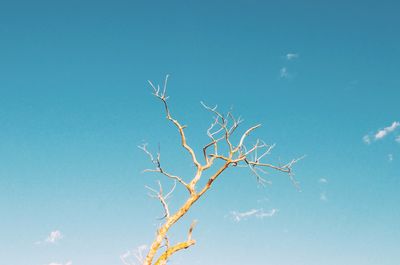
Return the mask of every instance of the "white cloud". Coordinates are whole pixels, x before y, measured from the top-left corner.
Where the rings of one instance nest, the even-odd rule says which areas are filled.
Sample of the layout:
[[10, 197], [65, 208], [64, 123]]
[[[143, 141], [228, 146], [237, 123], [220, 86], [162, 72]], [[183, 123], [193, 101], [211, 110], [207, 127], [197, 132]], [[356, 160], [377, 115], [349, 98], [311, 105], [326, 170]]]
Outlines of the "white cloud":
[[299, 54], [295, 53], [287, 53], [289, 54], [285, 54], [287, 55], [285, 56], [287, 60], [291, 60], [296, 59], [299, 57]]
[[70, 261], [66, 262], [65, 264], [53, 262], [52, 262], [47, 265], [72, 265], [72, 262]]
[[233, 220], [237, 222], [239, 222], [253, 216], [263, 219], [263, 218], [270, 217], [274, 216], [277, 212], [279, 210], [275, 209], [271, 209], [273, 210], [267, 212], [262, 209], [251, 209], [251, 210], [244, 212], [232, 211], [231, 214]]
[[369, 135], [365, 135], [362, 139], [363, 139], [364, 143], [369, 144], [371, 143], [371, 140]]
[[232, 211], [231, 214], [233, 219], [238, 222], [242, 220], [242, 219], [256, 214], [259, 210], [255, 209], [252, 209], [246, 212], [242, 212]]
[[400, 122], [394, 121], [390, 126], [386, 127], [385, 128], [378, 131], [375, 135], [375, 139], [378, 140], [383, 138], [395, 130], [400, 126]]
[[63, 237], [63, 236], [59, 230], [55, 230], [54, 232], [53, 230], [45, 240], [46, 242], [50, 243], [54, 243], [62, 239]]
[[[54, 244], [58, 241], [62, 239], [63, 237], [62, 233], [58, 230], [57, 230], [50, 232], [50, 234], [42, 241], [37, 241], [33, 244], [38, 245], [39, 245], [43, 243]], [[70, 264], [65, 264], [68, 265]]]
[[391, 162], [393, 161], [393, 155], [392, 154], [388, 154], [388, 161]]
[[[363, 137], [363, 141], [367, 144], [369, 144], [372, 142], [372, 138], [375, 141], [381, 140], [389, 134], [393, 132], [398, 128], [400, 127], [400, 122], [396, 121], [394, 121], [391, 125], [379, 130], [374, 134], [368, 134]], [[400, 136], [399, 136], [394, 140], [400, 143]]]
[[280, 69], [280, 78], [289, 78], [290, 76], [286, 67], [284, 67]]
[[267, 212], [266, 212], [262, 210], [257, 214], [256, 215], [257, 218], [261, 218], [262, 219], [267, 217], [271, 217], [275, 215], [276, 214], [278, 210], [276, 209], [272, 209], [271, 211]]
[[326, 183], [329, 181], [325, 178], [320, 178], [319, 181], [319, 183]]

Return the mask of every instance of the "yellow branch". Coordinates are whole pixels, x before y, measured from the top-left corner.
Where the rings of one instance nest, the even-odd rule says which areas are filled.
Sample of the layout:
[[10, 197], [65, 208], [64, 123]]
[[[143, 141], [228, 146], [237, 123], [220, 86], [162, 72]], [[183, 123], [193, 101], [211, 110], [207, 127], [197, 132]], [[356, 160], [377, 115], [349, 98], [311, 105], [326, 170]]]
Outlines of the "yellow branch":
[[179, 243], [176, 245], [172, 247], [167, 249], [158, 259], [155, 263], [154, 265], [165, 265], [169, 257], [175, 253], [176, 252], [181, 250], [186, 249], [191, 246], [195, 244], [195, 240], [190, 240], [188, 241]]

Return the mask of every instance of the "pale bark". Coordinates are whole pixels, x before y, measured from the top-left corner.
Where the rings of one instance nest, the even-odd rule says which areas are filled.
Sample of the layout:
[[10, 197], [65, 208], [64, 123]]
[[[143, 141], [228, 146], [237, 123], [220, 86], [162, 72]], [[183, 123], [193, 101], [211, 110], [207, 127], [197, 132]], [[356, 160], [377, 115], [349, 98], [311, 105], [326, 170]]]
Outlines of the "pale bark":
[[[165, 211], [164, 222], [156, 232], [156, 236], [150, 247], [145, 259], [142, 265], [165, 265], [169, 258], [178, 251], [186, 249], [195, 244], [195, 240], [191, 238], [194, 225], [190, 227], [187, 240], [170, 246], [168, 236], [169, 229], [173, 226], [189, 211], [193, 204], [209, 190], [214, 182], [228, 167], [247, 166], [256, 177], [261, 185], [267, 181], [260, 175], [266, 172], [262, 168], [267, 168], [287, 173], [292, 181], [297, 187], [297, 182], [293, 179], [292, 167], [299, 159], [292, 160], [291, 162], [281, 166], [274, 165], [269, 163], [261, 162], [271, 151], [275, 145], [268, 145], [258, 139], [255, 144], [248, 148], [245, 143], [247, 138], [254, 131], [262, 125], [259, 124], [251, 127], [243, 133], [237, 145], [232, 144], [231, 140], [231, 136], [242, 122], [240, 118], [237, 119], [229, 112], [226, 116], [217, 111], [217, 107], [212, 108], [206, 105], [202, 102], [203, 107], [215, 115], [215, 119], [208, 129], [207, 134], [211, 141], [202, 148], [205, 164], [200, 163], [193, 148], [188, 143], [184, 130], [187, 126], [184, 126], [177, 120], [172, 117], [167, 102], [166, 90], [168, 78], [167, 75], [162, 92], [160, 86], [155, 86], [149, 81], [150, 84], [153, 89], [153, 95], [161, 100], [165, 109], [166, 117], [178, 130], [182, 146], [189, 154], [196, 169], [195, 175], [187, 182], [181, 177], [169, 173], [161, 166], [160, 153], [155, 156], [148, 150], [146, 144], [140, 147], [150, 158], [156, 169], [148, 169], [144, 172], [157, 172], [178, 183], [190, 192], [187, 199], [177, 211], [171, 214], [168, 205], [167, 200], [169, 196], [175, 188], [175, 185], [169, 193], [164, 196], [161, 184], [159, 181], [159, 191], [149, 188], [155, 194], [151, 196], [157, 198], [161, 203]], [[203, 187], [197, 187], [204, 171], [212, 169], [216, 158], [225, 162], [218, 168], [214, 172]], [[227, 154], [220, 154], [218, 146], [223, 139], [227, 147]], [[159, 253], [164, 246], [166, 249], [161, 253]], [[210, 147], [214, 150], [209, 153]]]

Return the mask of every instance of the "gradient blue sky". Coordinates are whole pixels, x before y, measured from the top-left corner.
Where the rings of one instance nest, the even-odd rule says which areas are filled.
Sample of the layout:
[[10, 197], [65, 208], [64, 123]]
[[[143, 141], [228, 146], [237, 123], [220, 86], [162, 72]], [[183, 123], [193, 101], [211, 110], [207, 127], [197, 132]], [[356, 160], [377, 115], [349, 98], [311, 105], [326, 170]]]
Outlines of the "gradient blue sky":
[[[276, 161], [308, 154], [296, 168], [297, 177], [301, 184], [302, 192], [297, 191], [283, 174], [270, 174], [271, 186], [260, 188], [251, 174], [243, 170], [226, 172], [217, 182], [206, 198], [200, 202], [173, 233], [173, 239], [181, 240], [192, 218], [200, 221], [195, 231], [196, 246], [176, 256], [171, 264], [239, 265], [244, 264], [295, 265], [388, 265], [399, 264], [400, 226], [400, 143], [396, 142], [400, 130], [394, 122], [399, 121], [400, 65], [399, 4], [395, 1], [157, 1], [36, 1], [2, 0], [0, 13], [0, 265], [47, 265], [51, 263], [81, 265], [118, 265], [120, 255], [141, 245], [151, 243], [161, 212], [160, 204], [146, 196], [144, 185], [155, 185], [158, 176], [140, 174], [141, 170], [150, 166], [146, 157], [136, 146], [147, 141], [152, 149], [160, 142], [163, 158], [171, 171], [185, 175], [192, 170], [184, 151], [176, 149], [179, 139], [174, 129], [164, 118], [160, 104], [150, 93], [146, 79], [161, 83], [166, 73], [171, 73], [169, 90], [171, 110], [188, 128], [189, 143], [198, 148], [207, 140], [204, 133], [212, 117], [200, 107], [200, 100], [219, 105], [222, 111], [232, 109], [245, 118], [245, 127], [262, 122], [258, 136], [277, 145], [272, 157]], [[274, 216], [266, 218], [251, 216], [238, 222], [232, 220], [231, 211], [246, 212], [252, 209], [268, 211], [279, 209]], [[63, 237], [54, 243], [45, 241], [51, 232], [59, 230]], [[179, 190], [170, 203], [177, 203], [184, 193]], [[296, 54], [297, 58], [287, 59], [286, 54]], [[367, 134], [370, 144], [362, 140]]]

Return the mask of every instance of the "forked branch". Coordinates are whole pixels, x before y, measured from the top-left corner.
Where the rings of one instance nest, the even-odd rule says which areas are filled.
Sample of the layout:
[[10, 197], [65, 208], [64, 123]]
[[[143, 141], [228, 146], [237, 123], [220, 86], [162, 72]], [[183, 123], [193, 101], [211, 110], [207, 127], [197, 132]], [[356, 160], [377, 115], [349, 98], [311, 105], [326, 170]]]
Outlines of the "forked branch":
[[[149, 157], [156, 168], [150, 169], [146, 169], [145, 172], [157, 172], [174, 181], [174, 185], [170, 192], [164, 195], [160, 181], [158, 190], [148, 187], [151, 192], [151, 196], [158, 199], [162, 204], [164, 211], [163, 222], [157, 231], [156, 236], [142, 265], [165, 265], [169, 258], [176, 252], [189, 247], [196, 243], [191, 236], [195, 223], [192, 224], [189, 230], [187, 240], [183, 242], [171, 245], [168, 236], [169, 229], [188, 212], [194, 203], [209, 190], [216, 179], [229, 167], [248, 167], [252, 173], [256, 176], [258, 182], [263, 184], [268, 182], [261, 176], [267, 173], [268, 169], [286, 173], [290, 178], [295, 186], [299, 187], [293, 176], [292, 168], [302, 157], [292, 160], [288, 163], [281, 166], [264, 161], [272, 151], [275, 145], [269, 145], [261, 140], [257, 140], [255, 144], [246, 146], [247, 139], [255, 130], [261, 126], [260, 124], [251, 127], [244, 131], [236, 145], [233, 144], [232, 135], [236, 132], [243, 121], [240, 117], [236, 118], [229, 112], [225, 115], [221, 113], [217, 110], [217, 106], [211, 108], [202, 102], [201, 103], [203, 107], [214, 115], [214, 119], [206, 132], [210, 141], [202, 147], [204, 159], [204, 164], [200, 163], [197, 158], [194, 149], [188, 145], [184, 130], [186, 126], [181, 125], [179, 121], [172, 117], [170, 111], [167, 101], [168, 97], [166, 94], [167, 89], [168, 75], [167, 75], [164, 82], [163, 88], [154, 85], [149, 80], [149, 83], [153, 90], [153, 95], [162, 101], [164, 106], [167, 119], [175, 125], [178, 129], [182, 145], [186, 151], [190, 154], [193, 163], [196, 167], [196, 172], [187, 183], [183, 178], [172, 174], [166, 171], [161, 165], [160, 156], [160, 151], [154, 156], [147, 148], [146, 144], [139, 146]], [[189, 192], [188, 198], [183, 203], [175, 212], [171, 212], [167, 202], [167, 199], [173, 191], [177, 182], [186, 188]], [[198, 187], [204, 171], [215, 169], [203, 186]], [[214, 162], [221, 159], [223, 163], [217, 169]], [[219, 148], [222, 143], [227, 148]], [[166, 249], [161, 253], [159, 253], [164, 246]]]
[[171, 174], [164, 170], [164, 169], [161, 165], [160, 154], [160, 150], [157, 154], [155, 158], [152, 153], [147, 149], [147, 144], [143, 144], [140, 146], [138, 146], [138, 148], [144, 151], [149, 157], [151, 161], [155, 166], [155, 168], [151, 169], [146, 169], [142, 171], [145, 172], [157, 172], [162, 174], [169, 178], [179, 182], [181, 184], [190, 192], [192, 192], [189, 186], [183, 179], [178, 176]]
[[171, 116], [168, 104], [167, 102], [168, 96], [166, 96], [166, 92], [168, 80], [169, 75], [166, 75], [162, 92], [161, 91], [160, 87], [158, 84], [157, 88], [153, 85], [151, 81], [148, 81], [150, 85], [153, 89], [153, 95], [160, 99], [163, 103], [165, 110], [166, 114], [166, 118], [172, 122], [178, 129], [181, 139], [182, 146], [188, 151], [191, 156], [193, 162], [197, 168], [200, 168], [200, 164], [197, 160], [195, 153], [191, 147], [187, 144], [186, 136], [185, 135], [184, 130], [187, 126], [182, 126], [178, 121]]
[[155, 265], [165, 265], [170, 256], [179, 251], [188, 248], [196, 243], [196, 241], [192, 239], [192, 234], [195, 224], [196, 226], [196, 221], [193, 221], [189, 229], [188, 236], [187, 240], [183, 242], [178, 243], [171, 247], [167, 247], [167, 248], [161, 255], [155, 263]]
[[154, 189], [148, 186], [145, 186], [146, 188], [152, 192], [152, 193], [149, 194], [150, 197], [158, 199], [161, 203], [163, 207], [165, 214], [161, 219], [168, 218], [170, 217], [170, 213], [168, 204], [166, 200], [169, 198], [174, 191], [176, 187], [176, 181], [174, 181], [174, 184], [170, 191], [165, 195], [163, 193], [163, 189], [160, 181], [158, 181], [159, 191], [157, 191]]

